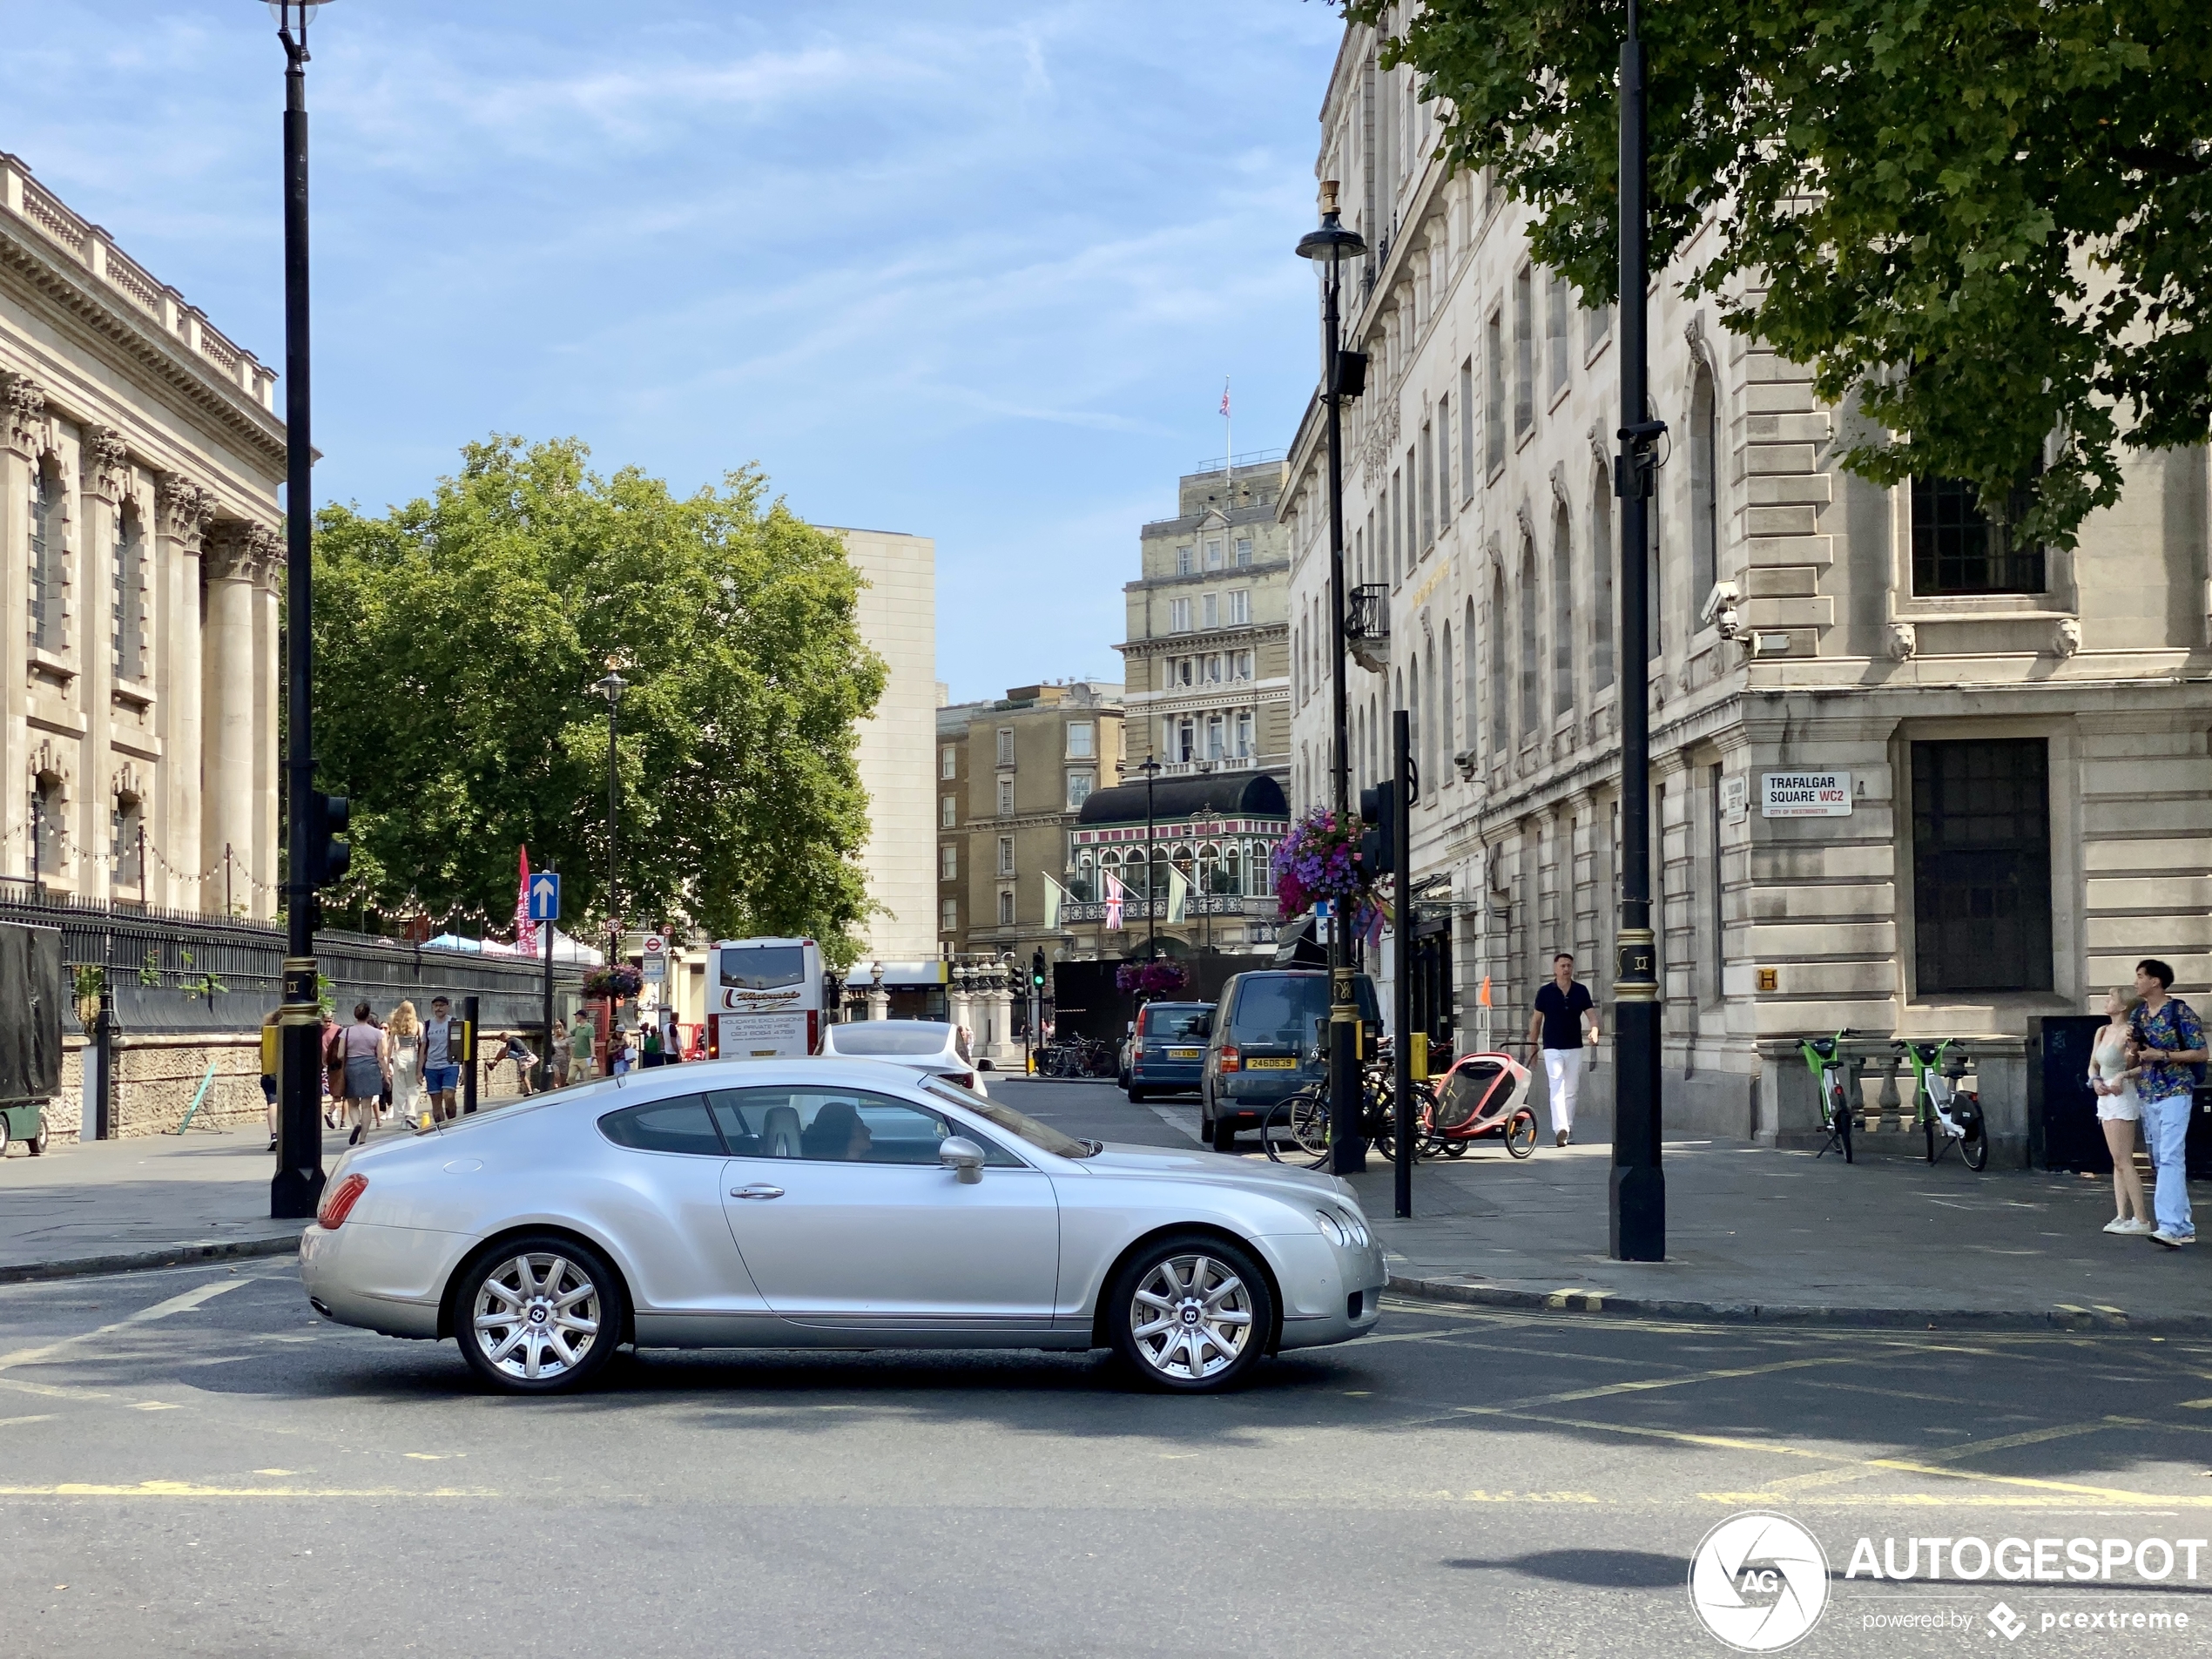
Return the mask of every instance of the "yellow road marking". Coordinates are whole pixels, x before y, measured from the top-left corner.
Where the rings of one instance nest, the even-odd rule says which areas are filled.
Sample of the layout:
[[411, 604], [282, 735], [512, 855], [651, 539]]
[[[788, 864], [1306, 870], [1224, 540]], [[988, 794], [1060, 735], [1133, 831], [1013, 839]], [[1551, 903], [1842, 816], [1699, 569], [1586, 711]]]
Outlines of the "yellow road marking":
[[499, 1496], [495, 1489], [453, 1487], [412, 1489], [398, 1487], [356, 1488], [271, 1487], [218, 1487], [183, 1481], [152, 1480], [132, 1485], [82, 1483], [64, 1483], [44, 1486], [0, 1486], [0, 1496], [28, 1497], [280, 1498], [327, 1499], [392, 1498], [452, 1499], [488, 1498]]
[[1777, 1361], [1758, 1366], [1718, 1369], [1656, 1379], [1646, 1379], [1545, 1394], [1491, 1406], [1458, 1407], [1454, 1410], [1466, 1414], [1512, 1415], [1527, 1406], [1567, 1403], [1651, 1391], [1705, 1382], [1740, 1379], [1805, 1368], [1852, 1363], [1844, 1357], [1823, 1356]]
[[69, 1346], [192, 1309], [250, 1280], [232, 1278], [206, 1284], [136, 1312], [121, 1320], [34, 1348], [22, 1349], [0, 1356], [0, 1370], [41, 1361]]
[[[2050, 1509], [2077, 1513], [2125, 1509], [2163, 1510], [2204, 1507], [2212, 1499], [2136, 1494], [2137, 1501], [2122, 1502], [2109, 1499], [2093, 1503], [2076, 1497], [2046, 1497], [2024, 1494], [1915, 1493], [1900, 1494], [1816, 1494], [1791, 1500], [1794, 1507], [1850, 1507]], [[1701, 1501], [1755, 1507], [1773, 1502], [1773, 1495], [1762, 1488], [1754, 1491], [1702, 1493], [1696, 1495]]]
[[[1915, 1460], [1925, 1465], [1950, 1463], [1990, 1453], [2105, 1431], [2122, 1425], [2123, 1420], [2107, 1417], [2022, 1432], [2008, 1435], [1967, 1442], [1915, 1454]], [[1790, 1477], [1770, 1483], [1773, 1491], [1794, 1496], [1797, 1493], [1866, 1479], [1882, 1471], [1879, 1460], [1796, 1477]]]
[[40, 1414], [0, 1419], [0, 1428], [34, 1423], [41, 1421], [51, 1420], [53, 1414], [50, 1413]]

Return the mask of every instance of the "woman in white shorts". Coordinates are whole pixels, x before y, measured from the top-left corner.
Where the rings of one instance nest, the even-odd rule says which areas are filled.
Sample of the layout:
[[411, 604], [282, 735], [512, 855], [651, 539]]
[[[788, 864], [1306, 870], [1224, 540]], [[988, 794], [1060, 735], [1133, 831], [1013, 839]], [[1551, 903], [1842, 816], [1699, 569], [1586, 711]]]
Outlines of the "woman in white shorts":
[[2116, 1217], [2102, 1229], [2110, 1233], [2141, 1236], [2153, 1231], [2141, 1178], [2134, 1161], [2141, 1109], [2136, 1089], [2131, 1013], [2138, 999], [2132, 988], [2119, 988], [2107, 994], [2107, 1023], [2094, 1039], [2088, 1080], [2097, 1098], [2097, 1112], [2113, 1160]]

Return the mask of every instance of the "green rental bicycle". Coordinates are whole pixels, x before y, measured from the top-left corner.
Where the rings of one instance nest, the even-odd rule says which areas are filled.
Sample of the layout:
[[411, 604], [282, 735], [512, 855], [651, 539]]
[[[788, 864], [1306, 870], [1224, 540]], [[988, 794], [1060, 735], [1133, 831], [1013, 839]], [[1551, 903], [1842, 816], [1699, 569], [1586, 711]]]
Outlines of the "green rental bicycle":
[[1925, 1135], [1926, 1159], [1932, 1165], [1952, 1142], [1957, 1142], [1962, 1160], [1977, 1173], [1986, 1167], [1990, 1151], [1979, 1096], [1957, 1089], [1955, 1077], [1945, 1069], [1943, 1056], [1952, 1045], [1950, 1039], [1935, 1042], [1899, 1042], [1896, 1045], [1913, 1067], [1916, 1116]]
[[1832, 1150], [1840, 1150], [1847, 1163], [1853, 1163], [1852, 1132], [1856, 1113], [1848, 1066], [1840, 1049], [1844, 1040], [1854, 1034], [1847, 1028], [1829, 1037], [1800, 1039], [1800, 1050], [1815, 1081], [1822, 1128], [1826, 1137], [1816, 1158]]

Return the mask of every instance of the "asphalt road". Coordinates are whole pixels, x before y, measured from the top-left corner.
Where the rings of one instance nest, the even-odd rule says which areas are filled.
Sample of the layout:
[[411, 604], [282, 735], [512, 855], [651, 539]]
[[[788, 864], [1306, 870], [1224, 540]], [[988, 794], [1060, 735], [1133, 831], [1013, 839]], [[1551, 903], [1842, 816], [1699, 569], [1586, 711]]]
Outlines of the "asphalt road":
[[[1708, 1530], [1740, 1510], [1779, 1512], [1811, 1530], [1838, 1578], [1799, 1654], [2177, 1653], [2212, 1647], [2212, 1547], [2146, 1581], [2135, 1544], [2212, 1536], [2212, 1342], [2099, 1334], [2002, 1337], [1714, 1327], [1393, 1304], [1374, 1338], [1276, 1362], [1244, 1393], [1197, 1400], [1145, 1393], [1103, 1358], [652, 1353], [621, 1361], [605, 1388], [579, 1398], [521, 1402], [481, 1394], [450, 1345], [405, 1344], [320, 1321], [284, 1262], [271, 1261], [0, 1289], [0, 1652], [39, 1656], [563, 1652], [641, 1654], [1721, 1654], [1689, 1606], [1687, 1563]], [[2126, 1547], [2109, 1582], [1899, 1582], [1842, 1575], [1862, 1535], [1900, 1560], [1913, 1538], [2037, 1539]], [[1129, 1139], [1118, 1095], [1077, 1086], [1035, 1100], [1067, 1127]], [[2001, 1600], [2021, 1634], [2007, 1642], [1988, 1622]]]

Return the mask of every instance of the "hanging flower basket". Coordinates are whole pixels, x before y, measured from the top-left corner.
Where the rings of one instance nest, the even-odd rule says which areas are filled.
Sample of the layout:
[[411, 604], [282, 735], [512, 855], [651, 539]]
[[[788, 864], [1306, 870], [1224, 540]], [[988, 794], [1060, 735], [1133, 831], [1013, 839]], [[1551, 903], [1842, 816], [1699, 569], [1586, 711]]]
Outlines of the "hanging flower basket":
[[644, 975], [639, 968], [628, 963], [595, 968], [584, 976], [582, 985], [582, 994], [588, 997], [606, 997], [625, 1001], [638, 995], [644, 985]]
[[1183, 990], [1189, 982], [1188, 971], [1183, 963], [1170, 959], [1124, 963], [1116, 969], [1116, 983], [1119, 992], [1150, 996], [1162, 996]]
[[1272, 853], [1272, 871], [1280, 918], [1289, 921], [1309, 913], [1318, 902], [1332, 902], [1359, 927], [1373, 906], [1374, 875], [1365, 868], [1358, 846], [1364, 826], [1355, 815], [1340, 824], [1332, 810], [1318, 809], [1298, 821]]

